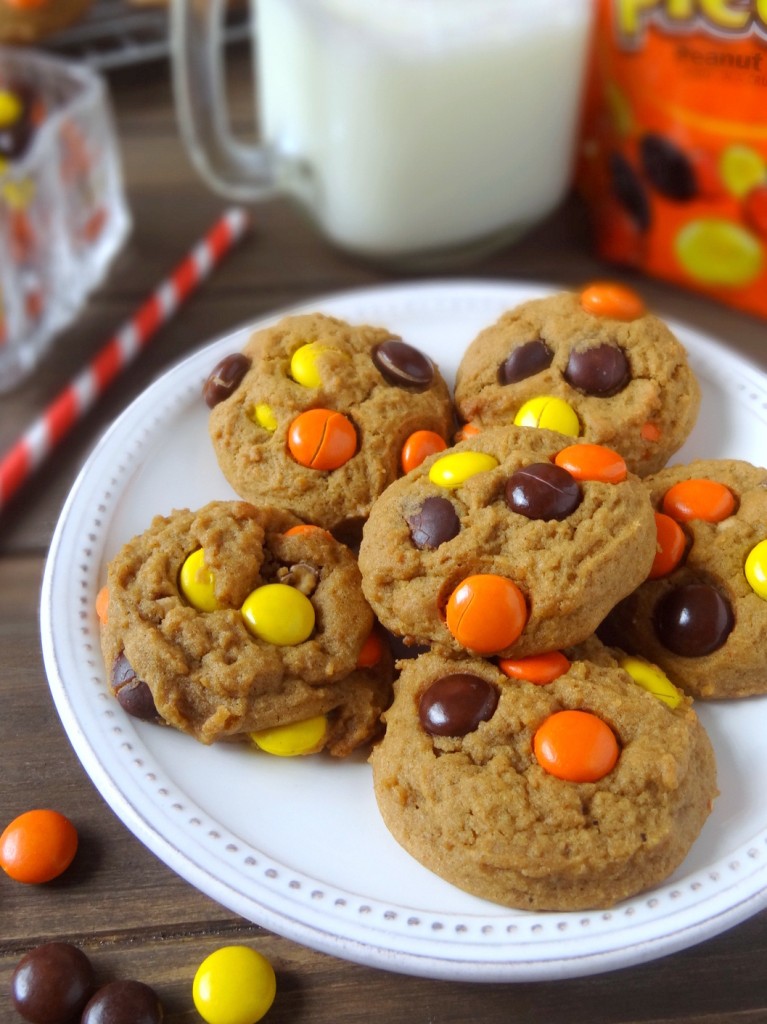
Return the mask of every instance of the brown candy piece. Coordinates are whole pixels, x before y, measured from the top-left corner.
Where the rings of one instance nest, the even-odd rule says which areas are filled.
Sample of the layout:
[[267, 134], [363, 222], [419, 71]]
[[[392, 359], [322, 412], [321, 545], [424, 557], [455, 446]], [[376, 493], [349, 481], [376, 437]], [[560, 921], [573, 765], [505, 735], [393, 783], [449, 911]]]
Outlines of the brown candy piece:
[[734, 616], [731, 604], [718, 590], [708, 584], [695, 583], [678, 587], [668, 592], [659, 600], [654, 613], [654, 627], [659, 640], [669, 650], [678, 655], [686, 657], [699, 657], [712, 653], [724, 644], [734, 625]]
[[562, 520], [574, 512], [580, 503], [582, 495], [578, 482], [564, 469], [551, 463], [536, 463], [516, 471], [507, 481], [505, 491], [506, 501], [509, 508], [531, 520]]
[[537, 339], [528, 342], [514, 349], [500, 366], [498, 372], [498, 382], [502, 385], [512, 384], [535, 375], [550, 366], [553, 359], [553, 352], [542, 339]]
[[96, 992], [87, 1004], [81, 1018], [81, 1024], [162, 1024], [164, 1014], [162, 1006], [154, 990], [144, 983], [133, 980], [118, 980], [105, 985]]
[[233, 353], [226, 357], [217, 364], [203, 385], [203, 397], [209, 408], [213, 408], [236, 391], [251, 365], [251, 360], [242, 353]]
[[452, 736], [463, 736], [476, 730], [481, 722], [490, 719], [495, 711], [498, 701], [498, 692], [494, 686], [482, 678], [468, 673], [457, 673], [437, 679], [422, 695], [419, 704], [419, 719], [425, 731], [431, 735]]
[[116, 698], [121, 707], [130, 715], [145, 721], [161, 721], [155, 705], [153, 695], [147, 683], [138, 679], [123, 651], [116, 658], [112, 667], [110, 683]]
[[36, 947], [23, 957], [14, 970], [11, 985], [13, 1003], [20, 1015], [33, 1024], [68, 1024], [79, 1017], [95, 986], [94, 972], [90, 961], [84, 952], [69, 943], [53, 942]]
[[419, 511], [413, 514], [407, 519], [413, 543], [419, 549], [434, 549], [457, 535], [460, 530], [460, 521], [453, 505], [448, 499], [440, 497], [430, 497], [425, 499]]
[[430, 359], [417, 349], [398, 339], [390, 338], [374, 346], [371, 354], [373, 362], [386, 381], [392, 385], [417, 391], [425, 391], [430, 387], [434, 378], [434, 366]]
[[564, 376], [571, 385], [584, 393], [601, 397], [609, 397], [618, 393], [629, 383], [631, 376], [629, 364], [624, 352], [618, 346], [604, 343], [587, 349], [573, 351], [570, 355]]

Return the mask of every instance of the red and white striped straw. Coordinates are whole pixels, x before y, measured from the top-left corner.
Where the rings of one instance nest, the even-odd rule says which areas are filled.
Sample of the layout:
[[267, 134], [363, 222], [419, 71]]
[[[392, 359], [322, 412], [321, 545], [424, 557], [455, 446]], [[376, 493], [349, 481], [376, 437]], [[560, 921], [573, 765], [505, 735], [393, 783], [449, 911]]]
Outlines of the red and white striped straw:
[[241, 208], [236, 207], [226, 211], [207, 233], [138, 309], [98, 351], [90, 361], [62, 390], [0, 460], [0, 509], [6, 504], [117, 377], [145, 347], [161, 326], [168, 321], [195, 289], [206, 279], [222, 258], [244, 235], [249, 225], [249, 215]]

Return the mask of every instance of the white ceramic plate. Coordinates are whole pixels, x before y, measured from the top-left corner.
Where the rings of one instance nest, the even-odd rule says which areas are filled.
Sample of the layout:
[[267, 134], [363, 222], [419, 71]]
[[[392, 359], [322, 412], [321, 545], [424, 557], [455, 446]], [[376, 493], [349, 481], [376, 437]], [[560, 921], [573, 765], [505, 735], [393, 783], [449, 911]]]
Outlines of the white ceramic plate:
[[[43, 582], [41, 620], [45, 665], [59, 714], [85, 770], [126, 826], [171, 868], [208, 895], [242, 916], [303, 944], [354, 961], [399, 972], [454, 980], [505, 981], [563, 978], [604, 971], [656, 958], [721, 932], [767, 905], [767, 810], [762, 789], [767, 773], [767, 697], [697, 706], [718, 755], [721, 796], [689, 856], [666, 884], [605, 912], [543, 914], [511, 911], [462, 893], [418, 865], [390, 838], [376, 810], [369, 767], [363, 758], [339, 763], [329, 758], [281, 759], [225, 745], [209, 749], [178, 733], [129, 719], [109, 694], [99, 649], [94, 603], [107, 563], [124, 541], [145, 529], [154, 514], [235, 496], [219, 470], [207, 435], [207, 410], [200, 396], [202, 382], [219, 359], [243, 346], [250, 327], [217, 340], [175, 366], [130, 405], [97, 445], [74, 485], [55, 532]], [[329, 296], [302, 307], [388, 327], [435, 358], [450, 382], [467, 341], [509, 306], [552, 290], [543, 286], [468, 281], [390, 286]], [[762, 464], [767, 422], [767, 378], [723, 345], [674, 323], [702, 383], [703, 403], [698, 426], [675, 462], [697, 457], [738, 457]]]

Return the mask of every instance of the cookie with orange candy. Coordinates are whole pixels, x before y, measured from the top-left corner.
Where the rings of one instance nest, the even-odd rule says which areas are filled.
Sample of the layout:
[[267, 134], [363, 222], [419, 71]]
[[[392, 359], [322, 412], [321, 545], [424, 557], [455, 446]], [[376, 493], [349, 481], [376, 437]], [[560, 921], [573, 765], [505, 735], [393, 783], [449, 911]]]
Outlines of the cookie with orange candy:
[[405, 477], [394, 482], [375, 503], [365, 527], [358, 557], [365, 595], [382, 625], [409, 644], [436, 645], [449, 651], [482, 655], [524, 656], [578, 643], [589, 637], [611, 609], [646, 579], [655, 554], [656, 532], [648, 491], [640, 479], [628, 473], [624, 459], [611, 449], [570, 439], [553, 431], [502, 427], [489, 429], [429, 458]]
[[645, 479], [658, 522], [658, 551], [649, 579], [614, 609], [599, 631], [606, 639], [659, 664], [674, 682], [699, 698], [732, 698], [767, 693], [767, 469], [739, 460], [696, 460], [688, 464], [669, 467]]
[[215, 501], [194, 512], [185, 508], [154, 519], [145, 531], [125, 544], [108, 565], [106, 588], [97, 603], [103, 656], [110, 686], [123, 709], [138, 718], [165, 723], [206, 743], [227, 739], [251, 739], [258, 747], [276, 754], [312, 753], [321, 749], [342, 757], [376, 735], [381, 712], [391, 698], [392, 656], [374, 628], [373, 615], [362, 593], [359, 570], [352, 552], [323, 529], [305, 525], [288, 512], [238, 501]]
[[242, 352], [230, 354], [214, 368], [204, 386], [204, 399], [210, 407], [210, 434], [221, 469], [236, 493], [247, 500], [278, 505], [345, 538], [358, 539], [360, 526], [378, 495], [395, 479], [432, 452], [445, 448], [454, 426], [452, 403], [447, 386], [434, 362], [403, 339], [380, 327], [357, 326], [320, 314], [294, 315], [253, 334]]
[[503, 314], [497, 322], [483, 330], [468, 346], [456, 374], [455, 401], [459, 416], [474, 430], [505, 423], [552, 429], [618, 450], [633, 473], [643, 476], [661, 469], [686, 440], [697, 419], [701, 391], [681, 343], [663, 321], [649, 312], [638, 294], [623, 286], [600, 281], [577, 292], [566, 292], [528, 301]]
[[708, 817], [717, 791], [714, 752], [688, 698], [664, 681], [659, 696], [647, 684], [647, 676], [663, 674], [645, 664], [637, 680], [621, 663], [622, 653], [604, 648], [593, 638], [580, 647], [551, 653], [556, 670], [542, 673], [540, 663], [529, 672], [524, 660], [498, 664], [485, 659], [443, 657], [433, 651], [403, 663], [391, 707], [385, 712], [385, 735], [371, 753], [376, 800], [383, 819], [395, 839], [424, 866], [461, 889], [500, 904], [521, 909], [570, 911], [606, 907], [661, 883], [684, 859]]

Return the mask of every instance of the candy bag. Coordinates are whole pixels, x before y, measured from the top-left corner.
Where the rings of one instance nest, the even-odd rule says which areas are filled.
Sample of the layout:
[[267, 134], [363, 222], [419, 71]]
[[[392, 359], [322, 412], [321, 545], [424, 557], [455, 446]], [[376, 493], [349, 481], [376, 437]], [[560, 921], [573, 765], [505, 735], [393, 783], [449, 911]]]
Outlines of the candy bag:
[[599, 256], [698, 291], [737, 308], [767, 317], [767, 2], [758, 0], [595, 0], [596, 16], [576, 181], [590, 211]]

